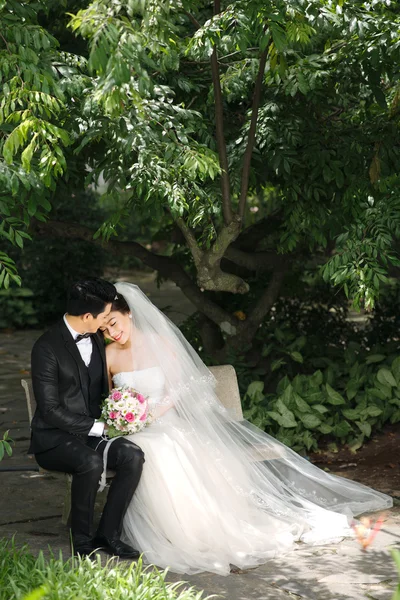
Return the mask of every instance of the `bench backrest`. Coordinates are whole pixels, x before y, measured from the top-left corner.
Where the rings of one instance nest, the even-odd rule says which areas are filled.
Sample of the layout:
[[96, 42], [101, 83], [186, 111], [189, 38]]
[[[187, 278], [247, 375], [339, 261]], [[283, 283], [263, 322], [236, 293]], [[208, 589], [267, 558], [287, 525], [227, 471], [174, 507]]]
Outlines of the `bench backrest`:
[[220, 366], [208, 367], [215, 377], [217, 382], [216, 393], [220, 401], [226, 408], [230, 410], [231, 414], [234, 419], [239, 421], [243, 420], [243, 415], [239, 390], [235, 368], [231, 365], [222, 365]]
[[35, 409], [36, 409], [36, 404], [33, 392], [32, 383], [31, 379], [21, 379], [21, 384], [25, 391], [29, 419], [29, 423], [31, 423]]
[[[216, 392], [219, 399], [224, 406], [229, 409], [233, 417], [237, 420], [242, 420], [243, 416], [239, 391], [235, 369], [232, 365], [224, 365], [211, 367], [210, 370], [216, 378], [217, 382]], [[25, 391], [29, 418], [31, 423], [36, 406], [31, 379], [21, 379], [21, 384]]]

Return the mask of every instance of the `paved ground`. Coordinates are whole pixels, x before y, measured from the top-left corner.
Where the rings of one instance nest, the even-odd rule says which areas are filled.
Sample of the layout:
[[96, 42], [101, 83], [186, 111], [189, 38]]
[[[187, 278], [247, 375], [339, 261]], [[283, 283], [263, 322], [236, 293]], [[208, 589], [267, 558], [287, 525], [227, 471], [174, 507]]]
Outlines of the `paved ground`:
[[[390, 553], [391, 548], [400, 548], [400, 509], [396, 507], [387, 514], [383, 529], [377, 537], [372, 548], [363, 553], [355, 540], [344, 540], [338, 544], [322, 547], [310, 547], [300, 546], [294, 553], [253, 570], [224, 577], [206, 574], [186, 578], [190, 584], [204, 590], [209, 594], [217, 594], [229, 600], [281, 600], [295, 598], [310, 600], [340, 600], [348, 598], [378, 600], [390, 600], [397, 582], [397, 576]], [[35, 469], [35, 460], [26, 454], [29, 442], [29, 427], [24, 396], [20, 383], [21, 376], [29, 376], [29, 358], [31, 345], [41, 332], [17, 332], [13, 334], [0, 334], [0, 433], [8, 429], [15, 441], [13, 457], [4, 460], [0, 465], [1, 490], [0, 499], [0, 537], [9, 538], [15, 534], [19, 543], [28, 543], [34, 553], [49, 546], [57, 552], [61, 549], [66, 557], [69, 553], [68, 532], [60, 521], [64, 487], [63, 477], [50, 475], [40, 476], [36, 471], [6, 471], [2, 470], [25, 466]], [[150, 291], [155, 302], [160, 306], [170, 305], [178, 299], [177, 292], [171, 285], [164, 292], [157, 293], [150, 281], [146, 291]], [[182, 302], [183, 310], [170, 315], [178, 321], [184, 312], [190, 314], [190, 305]], [[170, 579], [175, 581], [182, 578], [171, 575]]]

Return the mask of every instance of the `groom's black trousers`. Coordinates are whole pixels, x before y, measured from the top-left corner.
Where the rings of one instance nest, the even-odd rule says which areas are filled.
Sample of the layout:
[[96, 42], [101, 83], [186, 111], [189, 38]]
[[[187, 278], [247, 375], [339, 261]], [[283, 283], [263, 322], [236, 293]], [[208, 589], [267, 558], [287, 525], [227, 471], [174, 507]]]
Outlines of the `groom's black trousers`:
[[[93, 538], [93, 520], [95, 500], [100, 478], [103, 470], [103, 454], [106, 442], [98, 437], [90, 436], [87, 442], [78, 438], [74, 438], [58, 446], [47, 451], [35, 454], [38, 464], [43, 468], [72, 474], [71, 505], [71, 528], [74, 544], [81, 545]], [[128, 440], [121, 437], [114, 440], [109, 448], [107, 459], [107, 467], [117, 472], [112, 481], [97, 533], [110, 539], [115, 539], [121, 537], [122, 523], [126, 510], [140, 480], [144, 461], [144, 453], [139, 447]]]

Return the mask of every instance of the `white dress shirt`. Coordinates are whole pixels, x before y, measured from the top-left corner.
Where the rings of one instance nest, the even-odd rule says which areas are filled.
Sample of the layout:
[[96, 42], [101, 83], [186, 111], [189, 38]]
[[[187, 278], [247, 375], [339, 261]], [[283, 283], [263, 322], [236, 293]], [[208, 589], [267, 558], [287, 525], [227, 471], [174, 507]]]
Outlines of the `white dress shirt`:
[[[79, 340], [76, 345], [84, 362], [87, 368], [90, 363], [93, 347], [91, 337], [90, 337]], [[103, 435], [104, 429], [104, 423], [99, 421], [95, 421], [88, 435], [93, 436], [99, 437]], [[64, 315], [64, 321], [74, 340], [80, 335], [78, 331], [77, 333], [70, 325], [67, 320], [66, 315]]]

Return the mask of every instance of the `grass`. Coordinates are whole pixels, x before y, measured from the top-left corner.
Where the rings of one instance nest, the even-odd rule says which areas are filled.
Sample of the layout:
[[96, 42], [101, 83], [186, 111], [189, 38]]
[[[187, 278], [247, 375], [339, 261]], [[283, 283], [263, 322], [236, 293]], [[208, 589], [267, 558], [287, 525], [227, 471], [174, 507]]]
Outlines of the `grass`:
[[144, 567], [141, 560], [132, 564], [118, 563], [116, 559], [111, 559], [102, 567], [100, 557], [96, 560], [71, 558], [64, 562], [61, 551], [59, 557], [51, 556], [47, 560], [41, 551], [37, 558], [31, 554], [26, 546], [18, 548], [13, 540], [0, 539], [0, 600], [202, 600], [206, 600], [202, 593], [193, 588], [183, 589], [183, 581], [172, 584], [165, 582], [167, 571], [161, 571], [153, 567]]

